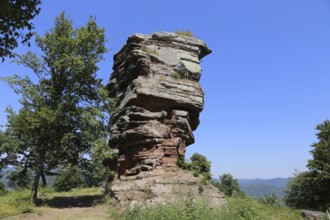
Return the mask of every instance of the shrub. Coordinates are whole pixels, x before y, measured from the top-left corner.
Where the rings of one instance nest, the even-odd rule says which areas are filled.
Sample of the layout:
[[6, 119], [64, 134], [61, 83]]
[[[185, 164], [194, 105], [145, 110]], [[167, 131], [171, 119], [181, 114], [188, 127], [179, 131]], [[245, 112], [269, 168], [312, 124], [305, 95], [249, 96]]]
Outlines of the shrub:
[[191, 31], [189, 30], [183, 30], [179, 31], [181, 30], [176, 30], [175, 33], [181, 36], [192, 37], [194, 37]]
[[59, 175], [55, 177], [53, 188], [54, 186], [55, 191], [69, 191], [73, 188], [77, 188], [85, 186], [84, 183], [83, 175], [81, 170], [76, 167], [72, 166], [69, 166], [61, 172], [60, 171]]
[[323, 123], [319, 124], [316, 128], [318, 131], [317, 135], [318, 142], [311, 145], [314, 148], [310, 151], [314, 159], [309, 160], [307, 165], [308, 171], [296, 174], [290, 184], [286, 193], [285, 201], [287, 205], [297, 208], [306, 209], [320, 210], [325, 211], [330, 205], [330, 189], [329, 191], [330, 182], [330, 121], [326, 119]]
[[228, 211], [238, 219], [251, 220], [259, 220], [265, 219], [265, 214], [262, 210], [262, 208], [260, 204], [255, 200], [249, 197], [242, 197], [240, 198], [230, 199], [228, 204], [227, 207], [227, 211]]
[[191, 166], [190, 162], [189, 162], [186, 160], [185, 159], [183, 156], [182, 156], [178, 157], [178, 159], [176, 165], [181, 168], [185, 170], [191, 170]]
[[111, 209], [111, 216], [113, 219], [142, 220], [152, 220], [156, 219], [169, 220], [196, 220], [194, 219], [203, 220], [258, 220], [265, 219], [288, 220], [304, 220], [298, 211], [293, 211], [287, 207], [262, 204], [250, 197], [229, 198], [226, 204], [219, 206], [212, 205], [199, 197], [188, 197], [188, 199], [169, 203], [155, 205], [146, 207], [136, 206], [126, 209], [121, 215], [117, 210]]
[[327, 186], [319, 187], [321, 186], [315, 182], [319, 173], [311, 171], [305, 171], [307, 172], [302, 172], [295, 175], [295, 176], [289, 183], [284, 200], [287, 205], [291, 207], [302, 209], [310, 209], [314, 210], [323, 209], [325, 210], [330, 204], [325, 202], [326, 199], [329, 200], [327, 197], [320, 197], [320, 191]]
[[275, 205], [279, 206], [284, 204], [281, 203], [283, 203], [277, 196], [274, 192], [273, 193], [262, 196], [264, 197], [259, 198], [259, 200], [258, 201], [263, 204]]
[[176, 71], [172, 72], [171, 76], [175, 79], [180, 80], [178, 79], [182, 79], [182, 76], [180, 72]]
[[177, 161], [177, 166], [183, 169], [189, 170], [192, 171], [194, 176], [197, 176], [202, 175], [202, 182], [206, 183], [204, 182], [211, 180], [211, 175], [210, 171], [211, 165], [210, 161], [208, 161], [206, 157], [200, 154], [196, 153], [195, 154], [194, 153], [190, 159], [190, 162], [185, 160], [185, 158], [183, 157], [179, 157]]
[[223, 175], [219, 177], [221, 183], [217, 184], [217, 188], [221, 191], [225, 193], [225, 195], [229, 196], [238, 195], [242, 195], [245, 193], [241, 192], [237, 179], [234, 179], [232, 175], [230, 173], [226, 174], [223, 174]]
[[187, 200], [179, 201], [172, 203], [162, 204], [156, 205], [149, 207], [144, 207], [136, 206], [132, 208], [125, 211], [122, 216], [122, 219], [127, 220], [152, 220], [156, 219], [169, 220], [178, 220], [176, 219], [185, 220], [194, 220], [198, 219], [202, 220], [215, 219], [219, 219], [220, 215], [217, 214], [218, 209], [212, 209], [208, 204], [208, 203], [200, 199], [194, 198], [188, 198]]

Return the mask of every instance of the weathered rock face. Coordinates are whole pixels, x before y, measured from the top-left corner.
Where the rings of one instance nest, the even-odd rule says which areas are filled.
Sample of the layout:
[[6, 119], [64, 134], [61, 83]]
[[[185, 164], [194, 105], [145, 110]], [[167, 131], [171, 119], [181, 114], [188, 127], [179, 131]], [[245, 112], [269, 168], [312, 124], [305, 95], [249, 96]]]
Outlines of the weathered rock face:
[[119, 163], [118, 174], [127, 176], [136, 175], [143, 171], [152, 171], [157, 167], [175, 165], [178, 156], [184, 156], [186, 147], [194, 142], [193, 132], [199, 124], [199, 114], [203, 108], [203, 92], [198, 82], [201, 75], [200, 59], [211, 52], [204, 42], [195, 38], [179, 36], [173, 33], [159, 32], [151, 35], [136, 34], [128, 38], [126, 45], [114, 57], [114, 66], [109, 85], [110, 97], [117, 101], [110, 122], [110, 146], [119, 149]]
[[171, 202], [193, 198], [201, 198], [213, 206], [221, 205], [226, 203], [224, 194], [219, 192], [219, 190], [210, 184], [204, 185], [201, 181], [199, 177], [195, 177], [191, 172], [173, 167], [164, 168], [158, 165], [154, 170], [147, 172], [142, 172], [135, 176], [128, 176], [121, 179], [116, 179], [111, 187], [110, 195], [119, 202], [119, 206], [124, 208], [136, 205], [143, 206], [147, 206], [157, 204], [163, 204], [167, 202]]

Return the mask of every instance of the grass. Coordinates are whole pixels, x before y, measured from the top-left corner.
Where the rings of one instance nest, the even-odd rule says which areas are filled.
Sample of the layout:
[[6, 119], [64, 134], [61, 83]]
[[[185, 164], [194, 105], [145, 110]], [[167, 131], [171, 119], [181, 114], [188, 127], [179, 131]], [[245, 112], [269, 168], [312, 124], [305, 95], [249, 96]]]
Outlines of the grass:
[[178, 79], [182, 79], [182, 76], [180, 72], [176, 71], [172, 72], [172, 75], [171, 76], [175, 79], [180, 80]]
[[19, 214], [30, 213], [34, 211], [33, 207], [30, 204], [30, 191], [28, 190], [15, 190], [0, 196], [0, 218], [2, 218], [10, 216]]
[[[58, 204], [67, 204], [62, 202], [65, 200], [73, 203], [75, 202], [79, 205], [85, 205], [85, 207], [92, 205], [98, 204], [103, 201], [101, 201], [101, 188], [99, 187], [86, 188], [78, 189], [74, 189], [68, 192], [55, 192], [52, 188], [46, 187], [48, 188], [39, 188], [38, 196], [42, 205], [47, 207], [52, 205], [56, 206]], [[11, 191], [5, 194], [0, 196], [0, 219], [11, 216], [35, 212], [39, 208], [33, 207], [30, 203], [30, 189], [24, 189]], [[87, 202], [82, 200], [88, 200]]]
[[299, 220], [303, 219], [298, 211], [293, 211], [287, 207], [263, 204], [249, 197], [241, 197], [237, 198], [228, 198], [228, 202], [226, 205], [214, 207], [205, 200], [198, 198], [190, 198], [184, 201], [179, 201], [172, 203], [150, 206], [152, 207], [142, 207], [136, 206], [132, 208], [126, 209], [123, 213], [119, 214], [115, 209], [109, 209], [111, 213], [112, 218], [117, 220], [121, 219], [126, 220], [152, 220], [156, 219], [169, 220], [174, 220], [178, 219], [183, 220], [192, 220], [197, 219], [204, 220], [205, 219], [224, 220]]
[[[40, 189], [39, 194], [39, 198], [43, 198], [45, 202], [41, 207], [32, 207], [30, 204], [30, 193], [29, 189], [23, 190], [12, 191], [0, 197], [0, 219], [10, 216], [15, 216], [16, 219], [24, 219], [26, 216], [21, 214], [34, 212], [31, 219], [39, 219], [45, 216], [54, 216], [57, 220], [66, 219], [98, 219], [129, 220], [149, 220], [157, 219], [170, 220], [174, 219], [189, 220], [193, 219], [236, 220], [302, 220], [299, 211], [294, 211], [287, 207], [274, 204], [265, 204], [249, 197], [237, 197], [227, 198], [227, 204], [222, 206], [215, 206], [200, 198], [192, 196], [185, 200], [164, 204], [156, 205], [149, 207], [140, 207], [136, 206], [120, 212], [115, 203], [104, 203], [104, 199], [102, 204], [90, 202], [94, 198], [101, 196], [101, 187], [94, 187], [92, 188], [75, 189], [68, 192], [56, 192], [51, 188]], [[69, 206], [66, 205], [57, 207], [51, 206], [57, 202], [62, 205], [69, 201]], [[81, 206], [84, 199], [88, 202], [87, 206]], [[78, 199], [81, 203], [75, 205], [75, 199]]]
[[189, 30], [176, 30], [175, 33], [180, 36], [194, 37], [191, 31]]

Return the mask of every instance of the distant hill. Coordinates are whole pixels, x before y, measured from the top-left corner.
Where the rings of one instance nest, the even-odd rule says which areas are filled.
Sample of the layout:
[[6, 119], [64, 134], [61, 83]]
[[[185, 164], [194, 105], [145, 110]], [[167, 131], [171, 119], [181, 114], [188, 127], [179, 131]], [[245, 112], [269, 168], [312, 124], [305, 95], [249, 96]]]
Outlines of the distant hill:
[[274, 178], [272, 179], [237, 179], [240, 185], [241, 190], [248, 194], [249, 195], [257, 198], [270, 194], [274, 192], [278, 197], [282, 198], [284, 195], [284, 191], [287, 189], [289, 178]]

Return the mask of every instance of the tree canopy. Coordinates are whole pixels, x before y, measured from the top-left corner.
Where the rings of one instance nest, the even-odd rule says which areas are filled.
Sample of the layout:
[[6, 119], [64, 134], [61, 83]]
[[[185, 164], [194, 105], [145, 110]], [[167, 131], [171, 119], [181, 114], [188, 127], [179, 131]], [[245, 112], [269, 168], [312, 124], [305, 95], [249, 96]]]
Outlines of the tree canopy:
[[229, 173], [227, 174], [225, 173], [219, 177], [220, 181], [221, 182], [216, 184], [216, 185], [219, 189], [221, 191], [226, 195], [228, 196], [232, 196], [235, 194], [243, 195], [245, 193], [241, 192], [238, 181]]
[[287, 205], [292, 206], [297, 208], [314, 209], [324, 210], [330, 207], [330, 120], [326, 120], [321, 124], [317, 125], [316, 129], [319, 131], [316, 135], [318, 139], [318, 142], [311, 145], [313, 148], [311, 152], [313, 159], [309, 160], [307, 165], [308, 171], [296, 174], [296, 175], [291, 181], [289, 185], [285, 199]]
[[0, 144], [1, 161], [2, 166], [9, 165], [20, 166], [24, 172], [31, 168], [34, 172], [34, 182], [32, 188], [32, 203], [36, 204], [38, 184], [40, 176], [45, 186], [46, 182], [45, 175], [50, 175], [59, 165], [68, 163], [82, 167], [86, 161], [85, 155], [91, 152], [92, 147], [100, 140], [107, 141], [107, 112], [109, 108], [107, 94], [101, 81], [95, 76], [98, 70], [97, 63], [104, 58], [102, 54], [106, 53], [104, 29], [98, 27], [94, 18], [90, 18], [85, 26], [75, 29], [73, 28], [72, 21], [67, 18], [63, 12], [55, 19], [55, 27], [46, 33], [44, 37], [36, 36], [36, 43], [43, 53], [41, 59], [35, 54], [30, 52], [20, 57], [17, 62], [33, 70], [37, 77], [37, 83], [27, 76], [23, 77], [17, 75], [4, 79], [21, 97], [20, 102], [22, 107], [17, 114], [11, 108], [7, 108], [7, 122], [6, 129], [1, 136]]
[[21, 38], [23, 44], [28, 43], [29, 39], [32, 37], [33, 33], [32, 31], [34, 27], [33, 23], [31, 21], [35, 16], [39, 14], [40, 8], [41, 0], [0, 0], [0, 56], [4, 62], [4, 57], [13, 57], [12, 50], [18, 46], [18, 39]]

